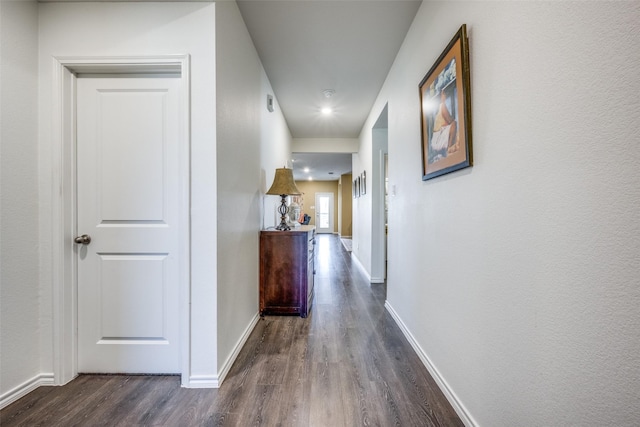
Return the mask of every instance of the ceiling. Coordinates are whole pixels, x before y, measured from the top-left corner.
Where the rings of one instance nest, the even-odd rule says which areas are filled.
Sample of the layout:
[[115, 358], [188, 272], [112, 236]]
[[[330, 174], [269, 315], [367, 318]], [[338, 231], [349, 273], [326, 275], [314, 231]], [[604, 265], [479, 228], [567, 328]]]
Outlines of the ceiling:
[[[237, 0], [238, 6], [264, 67], [293, 138], [357, 138], [420, 5], [422, 0]], [[305, 175], [300, 170], [302, 163], [315, 170], [313, 180], [336, 180], [340, 174], [351, 170], [350, 154], [348, 170], [343, 170], [344, 156], [294, 153], [294, 158], [301, 158], [293, 166], [296, 179]], [[320, 112], [323, 107], [333, 108], [333, 114], [325, 115]], [[336, 91], [328, 98], [324, 92], [328, 89]]]
[[293, 171], [295, 180], [309, 180], [310, 176], [314, 181], [329, 181], [338, 180], [340, 176], [346, 173], [350, 173], [352, 169], [352, 155], [349, 153], [293, 153]]

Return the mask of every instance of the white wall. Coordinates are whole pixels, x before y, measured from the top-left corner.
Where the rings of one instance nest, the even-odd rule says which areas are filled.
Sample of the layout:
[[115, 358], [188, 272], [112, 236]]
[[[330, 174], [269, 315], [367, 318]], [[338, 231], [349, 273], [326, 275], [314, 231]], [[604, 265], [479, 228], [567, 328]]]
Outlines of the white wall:
[[220, 2], [216, 9], [217, 106], [218, 242], [218, 370], [224, 373], [229, 369], [242, 338], [248, 334], [258, 317], [259, 243], [259, 231], [263, 226], [273, 226], [275, 204], [280, 198], [264, 195], [274, 176], [276, 167], [282, 167], [290, 158], [291, 136], [278, 105], [274, 100], [275, 112], [269, 113], [266, 107], [266, 97], [273, 92], [235, 2]]
[[44, 372], [52, 372], [52, 272], [51, 221], [54, 198], [59, 197], [50, 185], [53, 172], [51, 143], [52, 119], [52, 56], [126, 56], [180, 54], [191, 54], [191, 334], [190, 379], [200, 384], [210, 385], [217, 380], [216, 279], [217, 224], [216, 172], [215, 3], [127, 3], [40, 3], [39, 75], [40, 163], [40, 245], [42, 287], [41, 300], [44, 307], [42, 330], [46, 338], [42, 349], [43, 359], [47, 361], [42, 368]]
[[[360, 264], [367, 276], [369, 281], [374, 279], [372, 275], [372, 223], [373, 219], [372, 212], [373, 207], [372, 202], [372, 194], [369, 188], [367, 188], [367, 194], [363, 195], [354, 199], [352, 207], [353, 213], [353, 242], [352, 253]], [[353, 179], [357, 179], [364, 170], [368, 171], [367, 186], [370, 187], [371, 179], [371, 173], [373, 162], [372, 138], [370, 133], [368, 138], [363, 138], [360, 142], [360, 149], [358, 154], [352, 156], [352, 167]]]
[[364, 132], [359, 142], [359, 149], [358, 154], [352, 157], [352, 169], [354, 179], [366, 171], [366, 192], [353, 200], [353, 245], [352, 254], [354, 255], [371, 283], [384, 283], [385, 277], [384, 250], [384, 230], [380, 225], [384, 220], [384, 211], [382, 207], [384, 203], [384, 194], [380, 193], [383, 182], [380, 158], [382, 152], [387, 152], [387, 145], [388, 133], [386, 128], [375, 128], [367, 123], [368, 131]]
[[37, 95], [37, 34], [38, 16], [36, 3], [24, 1], [1, 1], [0, 7], [0, 217], [0, 405], [15, 388], [28, 388], [28, 383], [37, 383], [41, 371], [39, 322], [38, 227]]
[[[640, 136], [637, 124], [640, 120], [640, 45], [640, 2], [423, 2], [361, 135], [361, 148], [371, 139], [371, 129], [386, 102], [389, 106], [389, 175], [397, 194], [390, 196], [388, 304], [455, 399], [467, 422], [483, 426], [636, 425], [640, 423], [640, 188]], [[468, 25], [470, 40], [474, 167], [425, 182], [421, 178], [418, 84], [463, 22]], [[362, 211], [353, 224], [366, 222]], [[369, 153], [359, 155], [368, 162]]]

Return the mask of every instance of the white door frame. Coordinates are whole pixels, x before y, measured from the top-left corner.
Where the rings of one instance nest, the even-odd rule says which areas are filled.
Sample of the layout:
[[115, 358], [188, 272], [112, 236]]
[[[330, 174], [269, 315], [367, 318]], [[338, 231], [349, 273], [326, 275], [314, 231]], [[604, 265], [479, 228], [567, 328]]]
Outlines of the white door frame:
[[190, 160], [190, 55], [167, 55], [148, 57], [53, 57], [53, 69], [52, 177], [52, 187], [53, 191], [51, 224], [52, 228], [53, 338], [53, 363], [54, 383], [58, 385], [65, 384], [77, 376], [77, 268], [73, 239], [77, 234], [76, 175], [76, 132], [75, 127], [76, 105], [76, 74], [161, 73], [180, 74], [181, 81], [179, 130], [180, 146], [180, 216], [179, 220], [180, 240], [179, 262], [180, 290], [179, 312], [180, 324], [180, 346], [182, 385], [188, 384], [190, 375], [190, 303], [190, 224], [189, 217], [190, 203], [189, 194]]

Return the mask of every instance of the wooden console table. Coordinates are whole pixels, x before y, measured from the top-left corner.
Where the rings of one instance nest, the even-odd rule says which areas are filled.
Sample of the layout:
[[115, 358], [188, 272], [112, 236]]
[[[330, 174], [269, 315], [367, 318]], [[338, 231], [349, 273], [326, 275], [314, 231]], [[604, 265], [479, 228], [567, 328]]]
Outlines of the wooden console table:
[[295, 314], [306, 318], [311, 307], [313, 296], [314, 278], [315, 226], [304, 225], [289, 231], [266, 230], [260, 231], [260, 276], [259, 305], [260, 315], [271, 314]]

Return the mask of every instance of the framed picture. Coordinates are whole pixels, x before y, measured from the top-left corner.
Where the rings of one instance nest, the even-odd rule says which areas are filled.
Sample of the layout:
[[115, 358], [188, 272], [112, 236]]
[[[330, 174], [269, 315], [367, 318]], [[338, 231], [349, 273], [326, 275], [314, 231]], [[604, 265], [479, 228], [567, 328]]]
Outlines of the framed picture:
[[471, 109], [470, 90], [469, 52], [466, 25], [462, 26], [421, 82], [419, 86], [421, 113], [422, 180], [426, 180], [468, 167], [472, 166]]
[[361, 195], [365, 195], [366, 193], [366, 171], [363, 171], [360, 178], [361, 180]]
[[355, 179], [353, 182], [353, 197], [354, 199], [357, 198], [357, 182]]

